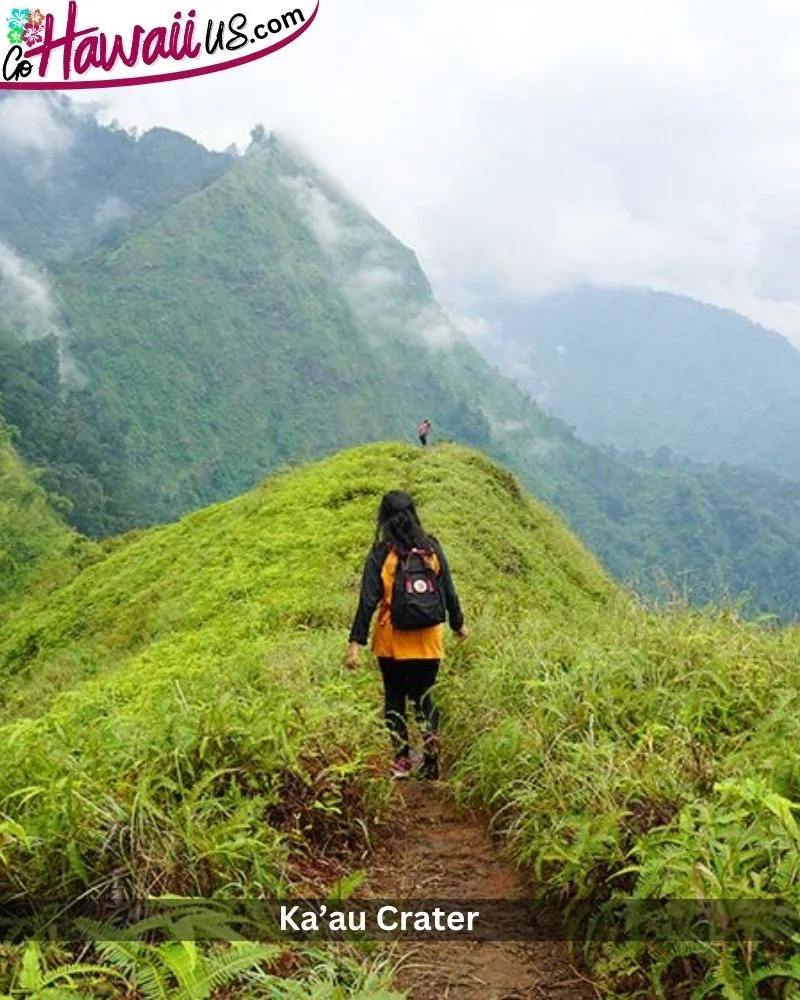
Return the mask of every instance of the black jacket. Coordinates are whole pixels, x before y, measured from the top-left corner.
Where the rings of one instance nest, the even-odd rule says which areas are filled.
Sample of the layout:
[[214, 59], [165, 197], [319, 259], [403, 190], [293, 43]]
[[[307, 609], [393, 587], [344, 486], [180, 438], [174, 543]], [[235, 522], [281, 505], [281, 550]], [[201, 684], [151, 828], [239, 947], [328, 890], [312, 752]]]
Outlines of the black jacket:
[[[387, 542], [377, 542], [372, 548], [366, 559], [362, 579], [360, 599], [349, 640], [363, 646], [367, 646], [371, 620], [383, 596], [382, 569], [391, 547]], [[434, 550], [439, 560], [441, 568], [440, 574], [450, 626], [454, 632], [459, 632], [465, 623], [460, 603], [445, 554], [440, 544], [435, 538], [431, 538]]]

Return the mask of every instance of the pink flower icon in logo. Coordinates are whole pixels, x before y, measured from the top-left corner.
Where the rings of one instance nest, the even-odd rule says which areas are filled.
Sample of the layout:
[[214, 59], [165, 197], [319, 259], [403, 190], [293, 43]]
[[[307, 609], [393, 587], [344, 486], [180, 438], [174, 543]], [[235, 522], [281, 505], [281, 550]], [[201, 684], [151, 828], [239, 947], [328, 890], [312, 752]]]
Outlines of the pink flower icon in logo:
[[9, 29], [12, 31], [19, 30], [23, 33], [30, 19], [30, 10], [26, 8], [15, 9], [12, 10], [8, 20]]
[[24, 34], [24, 43], [29, 48], [41, 44], [43, 40], [43, 34], [40, 27], [31, 23], [29, 23], [26, 27]]
[[28, 23], [37, 27], [41, 27], [44, 23], [46, 19], [46, 15], [39, 9], [36, 9], [29, 12], [29, 21]]

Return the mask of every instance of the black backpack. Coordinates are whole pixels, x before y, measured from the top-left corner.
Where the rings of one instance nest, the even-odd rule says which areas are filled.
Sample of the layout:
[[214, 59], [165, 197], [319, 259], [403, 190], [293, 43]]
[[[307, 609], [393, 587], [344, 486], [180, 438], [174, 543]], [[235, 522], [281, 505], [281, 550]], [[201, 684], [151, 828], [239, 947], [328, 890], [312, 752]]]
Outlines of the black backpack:
[[398, 560], [392, 595], [391, 610], [391, 621], [394, 628], [401, 630], [415, 630], [433, 627], [444, 623], [448, 619], [439, 577], [429, 563], [430, 554], [420, 549], [413, 549], [406, 553], [397, 552]]

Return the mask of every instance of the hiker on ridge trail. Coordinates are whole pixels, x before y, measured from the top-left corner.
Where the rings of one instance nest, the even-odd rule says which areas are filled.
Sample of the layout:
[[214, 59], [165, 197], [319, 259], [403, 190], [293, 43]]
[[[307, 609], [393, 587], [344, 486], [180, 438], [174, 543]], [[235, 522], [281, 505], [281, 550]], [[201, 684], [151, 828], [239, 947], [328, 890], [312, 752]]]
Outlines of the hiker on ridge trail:
[[423, 447], [427, 447], [428, 439], [432, 429], [432, 425], [431, 420], [427, 419], [422, 422], [418, 428], [419, 439]]
[[364, 567], [359, 604], [351, 632], [345, 664], [352, 669], [357, 667], [360, 647], [366, 646], [373, 614], [379, 609], [372, 645], [383, 679], [386, 722], [396, 751], [391, 775], [396, 778], [408, 778], [412, 770], [406, 714], [406, 699], [412, 700], [424, 737], [421, 776], [435, 780], [439, 777], [439, 713], [430, 693], [436, 682], [444, 650], [444, 624], [448, 619], [451, 628], [462, 641], [468, 636], [459, 600], [444, 552], [437, 539], [424, 532], [411, 496], [403, 492], [391, 492], [384, 497], [379, 509], [376, 538]]

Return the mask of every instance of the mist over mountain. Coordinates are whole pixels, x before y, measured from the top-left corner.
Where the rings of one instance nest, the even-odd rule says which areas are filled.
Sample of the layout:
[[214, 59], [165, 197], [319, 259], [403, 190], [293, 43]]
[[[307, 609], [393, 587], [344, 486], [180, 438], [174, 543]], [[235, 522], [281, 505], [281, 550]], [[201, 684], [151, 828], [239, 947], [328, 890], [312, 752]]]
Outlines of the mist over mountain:
[[[516, 470], [526, 485], [563, 514], [614, 575], [648, 595], [677, 587], [695, 604], [733, 596], [749, 609], [793, 617], [800, 601], [800, 487], [763, 474], [731, 468], [700, 467], [678, 459], [645, 459], [586, 443], [482, 357], [440, 306], [416, 257], [305, 154], [281, 137], [256, 129], [249, 150], [219, 155], [164, 129], [139, 136], [99, 126], [61, 101], [33, 104], [51, 139], [47, 196], [54, 205], [52, 223], [27, 226], [7, 204], [0, 204], [0, 240], [6, 248], [0, 290], [18, 304], [0, 320], [0, 404], [6, 419], [18, 429], [17, 448], [81, 532], [97, 537], [173, 520], [187, 511], [237, 495], [282, 466], [317, 458], [351, 445], [385, 439], [413, 441], [418, 419], [431, 417], [437, 440], [452, 439], [480, 448]], [[5, 152], [0, 162], [0, 186], [13, 187], [25, 149]], [[130, 207], [109, 229], [96, 223], [110, 197]]]
[[[534, 996], [542, 1000], [800, 1000], [800, 669], [800, 296], [798, 292], [800, 8], [789, 4], [426, 2], [411, 5], [311, 0], [302, 38], [252, 42], [265, 11], [208, 10], [232, 47], [159, 85], [0, 96], [0, 1000], [471, 1000]], [[443, 623], [441, 669], [392, 670], [348, 637], [371, 589], [363, 574], [382, 498], [395, 489], [411, 493], [426, 531], [441, 541], [463, 613]], [[204, 12], [139, 0], [135, 7], [80, 4], [73, 64], [130, 41], [160, 77], [159, 38], [205, 34]], [[7, 8], [9, 42], [69, 27], [56, 9]], [[392, 702], [402, 685], [422, 698], [406, 740]], [[533, 906], [544, 934], [497, 934], [525, 923]], [[369, 903], [400, 900], [396, 923]], [[427, 448], [416, 437], [422, 419], [433, 421]]]
[[60, 262], [98, 246], [114, 246], [126, 233], [152, 219], [171, 204], [211, 183], [231, 165], [232, 155], [210, 152], [192, 139], [171, 130], [156, 128], [139, 137], [118, 126], [100, 126], [93, 115], [61, 96], [0, 92], [0, 239], [22, 257], [38, 264]]
[[639, 289], [602, 289], [585, 287], [520, 303], [497, 297], [486, 299], [478, 306], [493, 332], [481, 342], [482, 351], [529, 392], [543, 408], [569, 422], [585, 440], [653, 453], [663, 446], [700, 462], [723, 462], [763, 469], [800, 479], [800, 354], [787, 339], [737, 314], [679, 296]]

